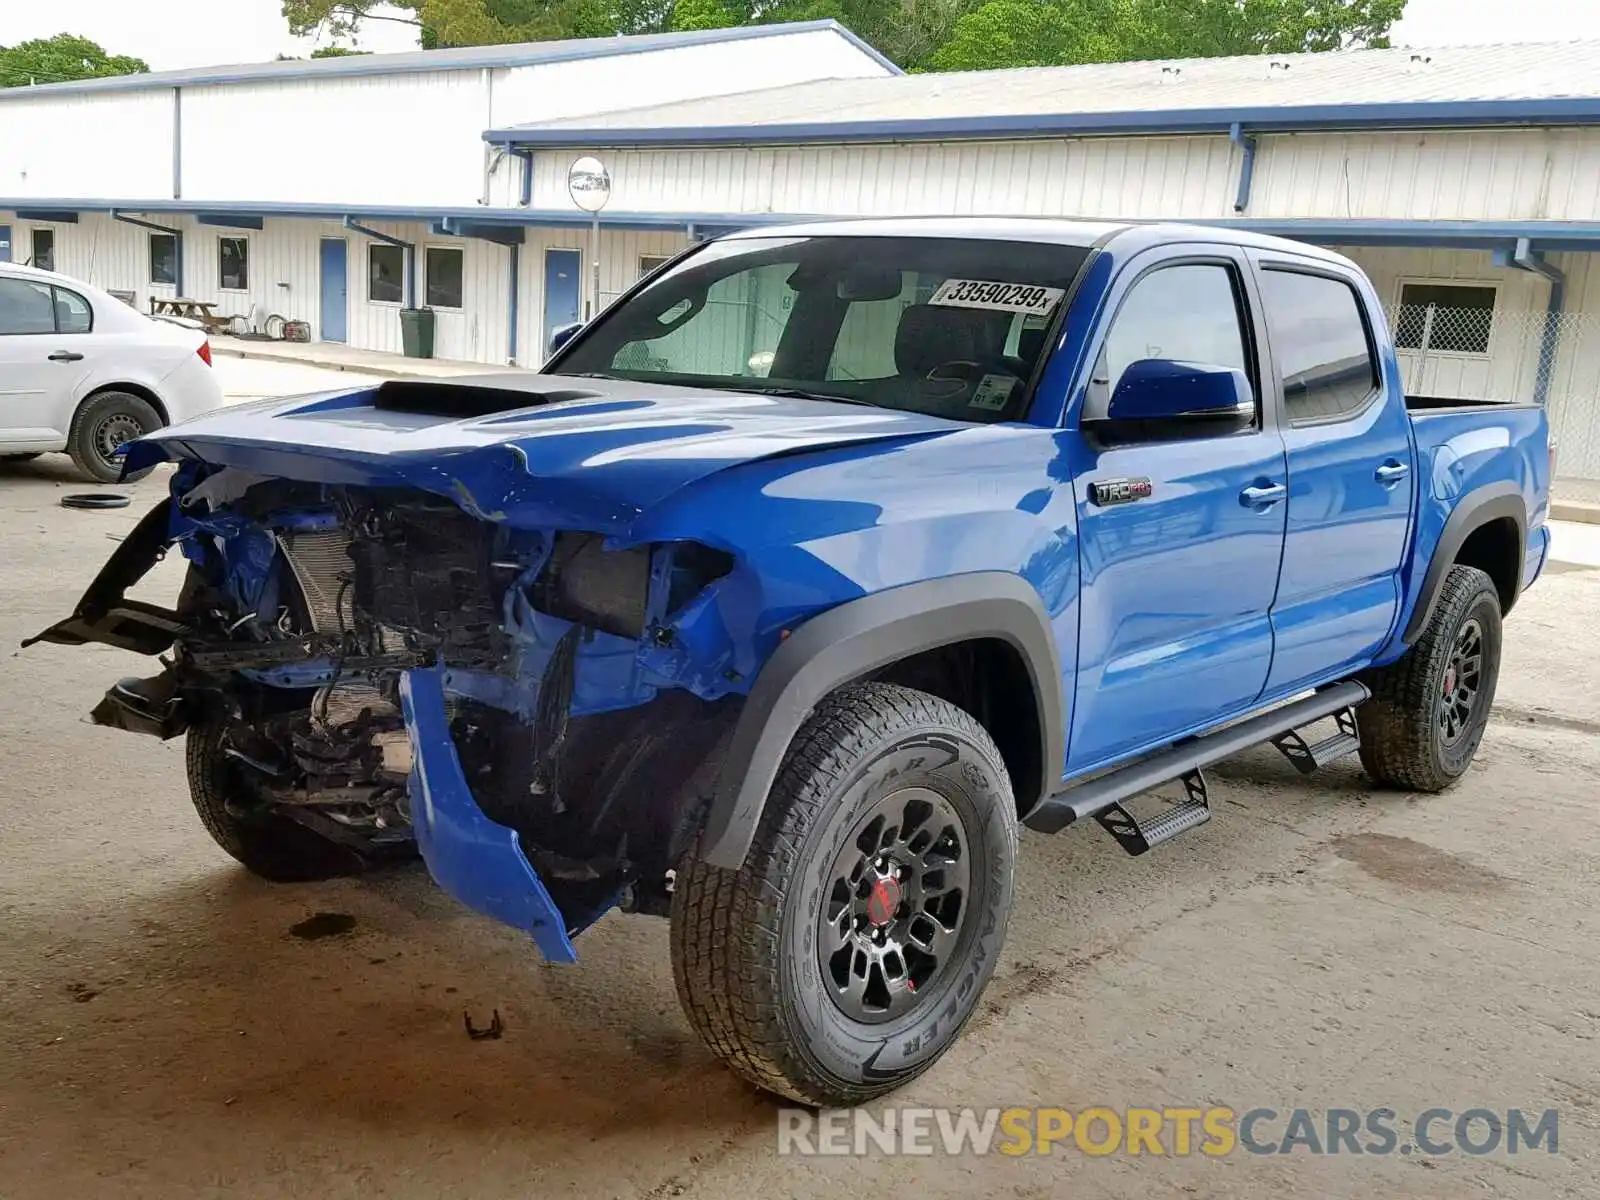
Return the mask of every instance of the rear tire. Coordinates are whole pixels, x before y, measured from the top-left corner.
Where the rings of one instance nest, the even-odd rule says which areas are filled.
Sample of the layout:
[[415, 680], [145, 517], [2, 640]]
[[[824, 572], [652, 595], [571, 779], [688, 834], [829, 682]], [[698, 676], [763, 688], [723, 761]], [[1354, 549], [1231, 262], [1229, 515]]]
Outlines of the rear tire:
[[1421, 636], [1397, 663], [1368, 673], [1364, 680], [1372, 690], [1372, 697], [1356, 709], [1361, 761], [1368, 775], [1378, 783], [1417, 792], [1437, 793], [1457, 782], [1468, 769], [1481, 742], [1494, 697], [1499, 672], [1502, 638], [1500, 598], [1488, 575], [1474, 567], [1453, 566]]
[[373, 864], [354, 849], [336, 843], [273, 810], [253, 794], [241, 765], [221, 750], [221, 728], [213, 723], [192, 727], [187, 733], [186, 762], [191, 798], [205, 828], [221, 848], [256, 875], [275, 882], [305, 882], [358, 874]]
[[924, 693], [885, 683], [846, 686], [819, 704], [788, 750], [742, 868], [727, 871], [693, 860], [679, 872], [672, 905], [672, 950], [676, 982], [684, 1010], [707, 1046], [734, 1070], [769, 1091], [811, 1105], [858, 1105], [893, 1090], [930, 1068], [953, 1044], [996, 967], [1010, 910], [1017, 843], [1016, 805], [1002, 758], [989, 736], [967, 712]]
[[128, 392], [105, 391], [87, 398], [80, 406], [73, 419], [68, 441], [68, 451], [79, 469], [101, 483], [134, 482], [147, 476], [153, 468], [147, 468], [122, 477], [121, 460], [112, 458], [111, 453], [122, 444], [161, 428], [163, 423], [158, 413], [147, 401]]

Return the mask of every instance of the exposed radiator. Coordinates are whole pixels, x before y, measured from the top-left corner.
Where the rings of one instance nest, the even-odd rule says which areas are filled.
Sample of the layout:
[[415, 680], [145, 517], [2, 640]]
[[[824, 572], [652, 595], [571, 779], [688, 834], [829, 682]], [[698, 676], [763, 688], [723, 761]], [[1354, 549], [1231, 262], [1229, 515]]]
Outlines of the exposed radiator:
[[[281, 539], [284, 552], [301, 590], [315, 632], [338, 632], [348, 624], [354, 567], [349, 551], [351, 537], [345, 530], [286, 532]], [[340, 609], [342, 595], [346, 620], [342, 623]]]

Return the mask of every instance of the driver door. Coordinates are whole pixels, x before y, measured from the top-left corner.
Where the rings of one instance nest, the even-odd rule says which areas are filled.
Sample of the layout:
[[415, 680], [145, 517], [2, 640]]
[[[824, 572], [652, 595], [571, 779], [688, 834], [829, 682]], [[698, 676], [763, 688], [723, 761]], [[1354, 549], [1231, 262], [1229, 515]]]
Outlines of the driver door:
[[[1264, 371], [1256, 350], [1264, 342], [1255, 320], [1254, 282], [1241, 256], [1225, 246], [1168, 247], [1133, 261], [1118, 281], [1099, 332], [1098, 365], [1081, 410], [1074, 478], [1082, 585], [1079, 649], [1068, 757], [1069, 772], [1086, 770], [1174, 741], [1247, 709], [1262, 692], [1272, 665], [1273, 637], [1270, 617], [1285, 539], [1286, 456], [1273, 405], [1262, 405]], [[1108, 401], [1127, 365], [1143, 358], [1238, 368], [1253, 384], [1257, 414], [1247, 426], [1122, 430], [1080, 420]]]

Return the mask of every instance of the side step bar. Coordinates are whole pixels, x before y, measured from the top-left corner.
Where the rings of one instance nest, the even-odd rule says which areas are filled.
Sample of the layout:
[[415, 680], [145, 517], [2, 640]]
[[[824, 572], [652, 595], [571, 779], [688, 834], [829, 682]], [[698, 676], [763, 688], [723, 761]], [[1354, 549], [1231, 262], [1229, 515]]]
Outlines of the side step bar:
[[1095, 814], [1095, 818], [1129, 855], [1138, 856], [1167, 840], [1207, 822], [1212, 815], [1209, 803], [1208, 787], [1202, 770], [1197, 768], [1182, 778], [1187, 798], [1160, 815], [1142, 824], [1118, 802]]
[[[1151, 756], [1048, 797], [1024, 820], [1027, 827], [1043, 833], [1055, 833], [1080, 820], [1096, 816], [1131, 798], [1167, 782], [1195, 775], [1204, 767], [1302, 726], [1355, 706], [1369, 698], [1370, 690], [1363, 684], [1352, 680], [1332, 685], [1302, 699], [1210, 733], [1183, 742]], [[1196, 804], [1193, 798], [1178, 806], [1188, 812], [1183, 829], [1202, 823], [1210, 815], [1200, 816], [1187, 806]], [[1199, 804], [1204, 807], [1203, 784]]]

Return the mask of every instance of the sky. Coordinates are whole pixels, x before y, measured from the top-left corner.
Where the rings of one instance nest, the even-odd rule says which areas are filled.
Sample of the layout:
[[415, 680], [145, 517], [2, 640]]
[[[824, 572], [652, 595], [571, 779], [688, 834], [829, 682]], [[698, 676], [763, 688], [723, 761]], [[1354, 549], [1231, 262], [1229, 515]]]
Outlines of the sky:
[[[0, 0], [0, 45], [67, 32], [88, 36], [113, 53], [133, 54], [146, 60], [155, 70], [270, 60], [282, 53], [306, 56], [317, 42], [290, 38], [280, 12], [280, 0], [45, 0]], [[1395, 45], [1426, 46], [1472, 43], [1600, 38], [1600, 4], [1584, 0], [1409, 0], [1406, 17], [1394, 28]], [[362, 30], [360, 48], [379, 52], [415, 49], [415, 31], [403, 25], [372, 21]]]

